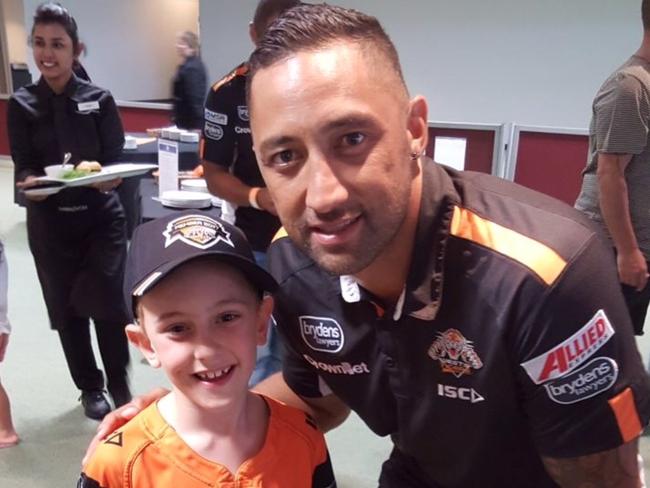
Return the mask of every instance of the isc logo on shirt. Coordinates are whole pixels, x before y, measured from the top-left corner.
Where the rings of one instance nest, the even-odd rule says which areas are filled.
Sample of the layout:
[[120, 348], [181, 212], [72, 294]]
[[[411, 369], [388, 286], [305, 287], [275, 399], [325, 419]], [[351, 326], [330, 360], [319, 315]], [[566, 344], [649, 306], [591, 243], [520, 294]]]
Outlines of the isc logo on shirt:
[[343, 330], [336, 320], [329, 318], [310, 316], [300, 316], [299, 319], [301, 335], [305, 343], [312, 349], [318, 351], [332, 353], [338, 352], [342, 349], [344, 342]]
[[486, 399], [472, 388], [460, 387], [449, 385], [438, 384], [438, 395], [442, 397], [467, 401], [473, 404], [478, 403]]

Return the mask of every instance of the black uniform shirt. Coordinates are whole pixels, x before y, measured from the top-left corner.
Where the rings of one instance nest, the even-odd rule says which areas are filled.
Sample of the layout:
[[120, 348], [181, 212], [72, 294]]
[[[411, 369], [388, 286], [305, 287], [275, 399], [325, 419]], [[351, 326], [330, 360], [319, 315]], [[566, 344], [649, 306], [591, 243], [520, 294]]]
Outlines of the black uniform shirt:
[[[22, 181], [29, 175], [40, 176], [44, 174], [44, 167], [62, 162], [64, 154], [69, 151], [72, 155], [71, 163], [77, 163], [83, 160], [95, 160], [104, 163], [117, 161], [121, 155], [124, 141], [124, 132], [115, 102], [110, 92], [80, 79], [73, 75], [61, 95], [54, 93], [43, 78], [36, 83], [22, 87], [10, 98], [7, 117], [11, 153], [15, 166], [15, 181]], [[76, 198], [96, 196], [98, 192], [93, 189], [80, 187], [63, 191], [46, 199], [50, 204], [64, 200], [69, 203]]]
[[269, 251], [271, 270], [280, 283], [274, 315], [287, 347], [283, 376], [293, 390], [308, 398], [333, 392], [355, 411], [377, 435], [391, 435], [397, 447], [419, 463], [424, 487], [556, 487], [544, 469], [539, 456], [570, 457], [611, 449], [638, 436], [650, 415], [649, 383], [637, 351], [625, 305], [619, 291], [611, 251], [584, 217], [559, 201], [487, 175], [455, 172], [429, 162], [424, 167], [423, 199], [408, 280], [402, 297], [395, 307], [386, 311], [350, 277], [329, 276], [285, 237], [275, 240]]
[[[259, 170], [253, 148], [245, 91], [248, 68], [247, 64], [242, 64], [221, 80], [214, 84], [207, 97], [204, 113], [205, 117], [201, 147], [201, 159], [227, 168], [246, 185], [258, 187], [266, 186]], [[236, 225], [242, 229], [255, 251], [266, 252], [267, 248], [280, 225], [278, 218], [267, 212], [248, 207], [239, 207], [236, 211]]]

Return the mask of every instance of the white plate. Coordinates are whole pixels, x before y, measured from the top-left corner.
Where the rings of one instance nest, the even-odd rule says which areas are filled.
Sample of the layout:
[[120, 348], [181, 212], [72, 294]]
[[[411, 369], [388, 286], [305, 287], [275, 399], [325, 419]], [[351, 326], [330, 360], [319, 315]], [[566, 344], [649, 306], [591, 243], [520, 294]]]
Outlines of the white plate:
[[60, 191], [64, 188], [63, 184], [62, 186], [50, 187], [42, 187], [44, 188], [35, 187], [22, 190], [26, 195], [41, 196], [47, 196], [58, 193]]
[[181, 190], [193, 191], [198, 192], [209, 193], [207, 183], [204, 179], [185, 179], [180, 181]]
[[190, 132], [182, 132], [180, 135], [180, 140], [181, 142], [192, 143], [198, 143], [199, 141], [199, 135], [198, 133]]
[[158, 167], [157, 165], [153, 164], [120, 163], [102, 167], [102, 171], [75, 179], [53, 178], [45, 176], [36, 178], [37, 180], [47, 182], [54, 182], [61, 183], [65, 186], [71, 187], [76, 186], [82, 186], [111, 180], [117, 178], [123, 178], [140, 175]]
[[208, 194], [199, 192], [179, 191], [176, 190], [164, 192], [160, 198], [161, 203], [165, 206], [176, 208], [205, 208], [211, 206], [211, 196]]

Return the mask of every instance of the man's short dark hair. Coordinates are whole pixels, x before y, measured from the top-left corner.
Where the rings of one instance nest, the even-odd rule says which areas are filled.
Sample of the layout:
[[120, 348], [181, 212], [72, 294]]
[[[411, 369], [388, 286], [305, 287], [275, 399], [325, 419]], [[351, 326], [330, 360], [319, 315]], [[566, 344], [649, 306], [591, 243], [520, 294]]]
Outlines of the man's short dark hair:
[[642, 3], [642, 18], [644, 30], [646, 30], [650, 31], [650, 0], [643, 0]]
[[249, 60], [250, 69], [249, 84], [257, 71], [289, 57], [297, 52], [317, 50], [327, 45], [340, 41], [349, 41], [356, 42], [371, 50], [378, 51], [385, 56], [404, 87], [405, 85], [397, 52], [392, 42], [376, 18], [355, 10], [324, 4], [303, 4], [287, 11], [270, 25]]
[[297, 6], [301, 4], [300, 0], [260, 0], [253, 16], [253, 27], [258, 38], [261, 39], [269, 25], [286, 10]]

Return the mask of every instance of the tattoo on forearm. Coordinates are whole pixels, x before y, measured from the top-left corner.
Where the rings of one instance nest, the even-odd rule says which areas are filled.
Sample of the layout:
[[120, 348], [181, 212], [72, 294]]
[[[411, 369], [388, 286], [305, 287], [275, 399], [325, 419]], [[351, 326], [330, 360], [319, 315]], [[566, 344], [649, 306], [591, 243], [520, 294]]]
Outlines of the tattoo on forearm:
[[563, 488], [640, 488], [637, 441], [635, 440], [615, 449], [581, 457], [564, 459], [552, 458], [543, 458], [544, 465], [552, 478]]

